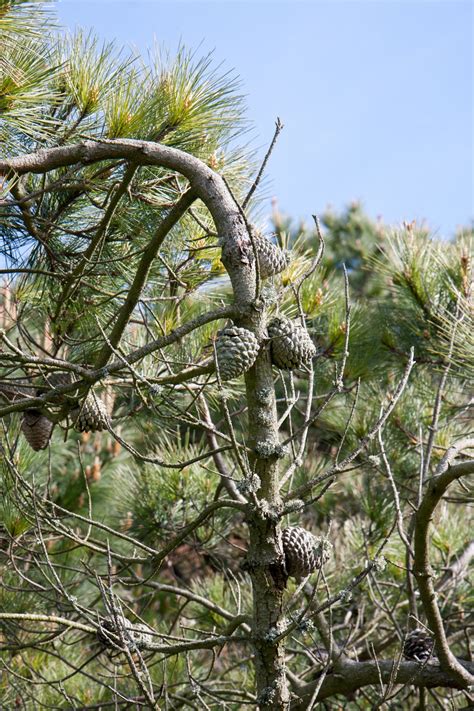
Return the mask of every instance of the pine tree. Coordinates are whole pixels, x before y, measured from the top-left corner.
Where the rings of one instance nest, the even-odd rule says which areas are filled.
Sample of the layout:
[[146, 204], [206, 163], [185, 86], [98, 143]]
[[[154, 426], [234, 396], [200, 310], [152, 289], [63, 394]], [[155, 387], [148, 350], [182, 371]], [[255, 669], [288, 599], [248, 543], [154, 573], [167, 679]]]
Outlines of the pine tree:
[[466, 520], [467, 475], [474, 471], [471, 406], [473, 370], [472, 290], [469, 233], [441, 243], [413, 223], [396, 230], [372, 222], [356, 204], [340, 215], [328, 213], [310, 229], [274, 213], [274, 235], [255, 224], [256, 167], [249, 149], [236, 147], [248, 128], [236, 78], [214, 69], [211, 56], [200, 60], [182, 48], [174, 58], [156, 52], [145, 61], [85, 34], [56, 38], [42, 3], [10, 1], [0, 3], [1, 250], [8, 279], [2, 290], [0, 365], [1, 468], [0, 555], [0, 641], [4, 673], [0, 680], [1, 708], [213, 708], [309, 709], [324, 701], [325, 708], [426, 708], [431, 694], [439, 705], [468, 705], [473, 670], [465, 633], [469, 591], [466, 570], [474, 552]]

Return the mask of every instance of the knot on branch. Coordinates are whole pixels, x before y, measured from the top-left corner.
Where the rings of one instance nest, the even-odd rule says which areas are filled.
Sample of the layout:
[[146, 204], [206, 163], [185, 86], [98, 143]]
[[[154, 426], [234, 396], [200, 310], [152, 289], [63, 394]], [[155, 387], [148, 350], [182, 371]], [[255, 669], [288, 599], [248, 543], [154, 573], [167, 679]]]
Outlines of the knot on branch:
[[[263, 551], [259, 549], [253, 553], [249, 552], [240, 565], [241, 570], [250, 573], [265, 570], [270, 572], [273, 578], [275, 578], [274, 572], [281, 571], [284, 573], [284, 559], [282, 553], [275, 552], [275, 550], [269, 551]], [[285, 581], [287, 576], [285, 574]]]
[[252, 303], [252, 309], [257, 312], [260, 313], [264, 311], [268, 304], [267, 298], [266, 298], [265, 294], [261, 294], [260, 296], [255, 299]]
[[286, 617], [282, 617], [277, 624], [269, 628], [269, 629], [263, 637], [263, 641], [271, 643], [278, 639], [280, 636], [286, 632], [288, 625], [288, 621]]
[[243, 265], [251, 266], [253, 257], [253, 249], [244, 224], [240, 214], [237, 214], [234, 221], [234, 231], [231, 239], [229, 234], [219, 234], [218, 241], [222, 248], [222, 262], [227, 267], [239, 267]]
[[280, 520], [282, 512], [282, 507], [278, 504], [271, 504], [267, 499], [261, 498], [257, 503], [255, 510], [259, 518], [276, 523]]
[[269, 388], [261, 388], [256, 390], [255, 395], [257, 402], [262, 405], [266, 405], [270, 403], [273, 394], [273, 390]]
[[376, 557], [372, 562], [372, 569], [375, 573], [379, 573], [384, 571], [386, 567], [387, 563], [385, 557], [383, 555]]
[[273, 420], [273, 413], [266, 408], [264, 409], [259, 409], [255, 414], [255, 419], [258, 424], [265, 427], [271, 427]]
[[272, 440], [263, 440], [256, 443], [254, 450], [258, 457], [262, 459], [273, 459], [271, 458], [279, 459], [283, 458], [288, 452], [288, 448], [284, 445], [279, 444], [279, 443]]
[[305, 504], [303, 500], [297, 499], [289, 500], [282, 512], [282, 516], [292, 513], [295, 513], [300, 511], [304, 508]]
[[313, 633], [315, 630], [315, 625], [312, 620], [308, 619], [304, 619], [300, 621], [299, 621], [297, 625], [297, 628], [300, 632], [305, 633]]
[[237, 483], [237, 488], [239, 492], [245, 496], [250, 493], [256, 493], [260, 488], [261, 484], [261, 480], [259, 476], [255, 474], [253, 474], [242, 480]]
[[338, 594], [338, 595], [341, 602], [349, 602], [353, 599], [353, 594], [351, 590], [346, 588], [343, 589], [342, 588]]
[[258, 706], [269, 706], [273, 704], [276, 700], [276, 696], [277, 692], [276, 683], [275, 685], [264, 687], [258, 695], [256, 700]]

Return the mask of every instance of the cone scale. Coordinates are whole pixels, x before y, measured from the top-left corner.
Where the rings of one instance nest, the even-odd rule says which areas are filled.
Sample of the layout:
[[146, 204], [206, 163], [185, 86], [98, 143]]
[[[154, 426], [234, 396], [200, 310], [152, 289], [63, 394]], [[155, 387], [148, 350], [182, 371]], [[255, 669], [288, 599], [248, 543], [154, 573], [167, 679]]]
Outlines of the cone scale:
[[34, 451], [38, 451], [46, 448], [50, 439], [54, 425], [49, 419], [36, 410], [26, 410], [22, 418], [21, 429], [28, 443]]
[[421, 662], [426, 662], [432, 655], [434, 645], [434, 641], [426, 631], [417, 627], [406, 636], [403, 649], [403, 653], [405, 658]]

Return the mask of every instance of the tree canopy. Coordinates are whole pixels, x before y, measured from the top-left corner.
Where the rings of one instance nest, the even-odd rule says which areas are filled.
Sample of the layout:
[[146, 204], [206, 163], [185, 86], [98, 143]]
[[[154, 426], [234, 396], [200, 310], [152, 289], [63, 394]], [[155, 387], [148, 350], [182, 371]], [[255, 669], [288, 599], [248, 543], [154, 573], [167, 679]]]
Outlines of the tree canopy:
[[0, 643], [2, 708], [308, 709], [469, 708], [473, 670], [469, 647], [469, 565], [474, 553], [468, 522], [468, 475], [474, 472], [472, 418], [473, 350], [471, 228], [443, 242], [415, 222], [393, 227], [371, 220], [358, 203], [315, 218], [314, 225], [296, 224], [276, 208], [267, 222], [258, 221], [260, 179], [283, 125], [279, 121], [262, 167], [246, 138], [249, 127], [238, 78], [182, 47], [174, 57], [156, 49], [145, 59], [82, 32], [70, 37], [55, 29], [50, 7], [40, 2], [0, 0], [0, 248], [3, 261], [0, 326]]

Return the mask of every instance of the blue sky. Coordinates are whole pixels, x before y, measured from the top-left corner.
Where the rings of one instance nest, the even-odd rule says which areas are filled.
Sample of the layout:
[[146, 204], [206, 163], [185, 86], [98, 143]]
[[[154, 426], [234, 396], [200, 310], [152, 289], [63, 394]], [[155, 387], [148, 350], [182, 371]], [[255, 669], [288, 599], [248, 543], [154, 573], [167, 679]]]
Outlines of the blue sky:
[[458, 225], [465, 225], [473, 218], [473, 4], [469, 1], [368, 0], [364, 1], [218, 1], [210, 2], [182, 0], [58, 0], [59, 21], [66, 27], [94, 27], [99, 36], [144, 50], [156, 40], [173, 52], [180, 42], [204, 54], [213, 49], [215, 60], [239, 73], [248, 104], [248, 115], [255, 125], [255, 145], [263, 148], [271, 138], [277, 115], [286, 124], [269, 165], [263, 210], [270, 214], [272, 197], [276, 197], [281, 210], [309, 221], [311, 213], [320, 213], [330, 204], [338, 210], [353, 199], [361, 199], [370, 215], [392, 223], [415, 219], [426, 221], [438, 236], [450, 236]]

